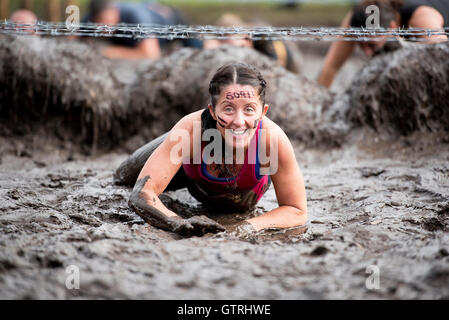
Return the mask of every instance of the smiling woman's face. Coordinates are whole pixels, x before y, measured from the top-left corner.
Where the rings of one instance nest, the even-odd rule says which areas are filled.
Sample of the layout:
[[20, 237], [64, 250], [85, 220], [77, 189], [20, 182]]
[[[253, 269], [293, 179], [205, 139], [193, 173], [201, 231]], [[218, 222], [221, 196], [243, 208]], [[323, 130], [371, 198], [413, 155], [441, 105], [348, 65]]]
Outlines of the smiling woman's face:
[[210, 106], [208, 106], [213, 117], [217, 122], [217, 128], [225, 139], [226, 144], [236, 147], [247, 147], [257, 128], [259, 122], [266, 113], [268, 106], [263, 106], [258, 93], [256, 89], [250, 85], [231, 84], [223, 89], [216, 103], [215, 110]]

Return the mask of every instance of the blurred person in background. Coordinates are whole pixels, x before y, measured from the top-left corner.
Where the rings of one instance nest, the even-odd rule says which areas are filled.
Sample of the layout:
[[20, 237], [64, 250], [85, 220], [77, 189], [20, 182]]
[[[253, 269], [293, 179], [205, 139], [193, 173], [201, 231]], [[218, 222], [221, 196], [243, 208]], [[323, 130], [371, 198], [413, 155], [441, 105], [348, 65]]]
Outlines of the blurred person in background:
[[[244, 37], [240, 34], [227, 34], [228, 38], [226, 39], [208, 39], [203, 41], [203, 47], [206, 49], [210, 49], [217, 48], [222, 45], [228, 44], [233, 45], [239, 47], [245, 47], [252, 48], [253, 46], [252, 41], [248, 37]], [[220, 17], [216, 23], [217, 26], [224, 27], [246, 27], [247, 25], [238, 16], [231, 13], [225, 13]]]
[[[449, 1], [444, 0], [366, 0], [355, 6], [353, 10], [346, 15], [341, 25], [342, 28], [366, 28], [366, 22], [368, 18], [373, 13], [366, 13], [366, 8], [371, 5], [377, 6], [380, 12], [379, 21], [380, 27], [389, 29], [408, 28], [431, 29], [441, 29], [449, 26]], [[371, 57], [387, 49], [387, 36], [383, 36], [369, 41], [344, 41], [342, 40], [333, 42], [325, 58], [324, 65], [319, 76], [318, 82], [325, 87], [330, 87], [336, 75], [346, 61], [351, 55], [357, 45], [360, 47], [366, 56]], [[443, 41], [447, 41], [447, 36], [443, 35], [432, 35], [425, 43], [433, 43]]]
[[[212, 49], [227, 44], [239, 47], [245, 47], [252, 48], [264, 54], [277, 61], [281, 65], [288, 70], [297, 73], [300, 71], [301, 59], [297, 48], [290, 45], [283, 41], [259, 40], [251, 40], [241, 34], [234, 34], [236, 35], [229, 34], [229, 39], [209, 39], [203, 41], [203, 49]], [[231, 13], [224, 13], [217, 22], [216, 25], [224, 27], [248, 27], [250, 26], [237, 16]]]
[[[151, 24], [166, 25], [187, 24], [185, 20], [178, 11], [173, 8], [159, 4], [155, 2], [139, 3], [119, 3], [113, 0], [91, 0], [88, 14], [82, 21], [108, 25], [115, 25], [123, 23], [136, 25]], [[169, 41], [164, 39], [151, 38], [139, 39], [115, 37], [110, 37], [112, 45], [107, 47], [102, 53], [107, 57], [113, 59], [159, 59], [161, 56], [161, 46], [167, 45]], [[201, 47], [201, 42], [191, 39], [183, 41], [184, 46]]]
[[37, 17], [32, 11], [24, 9], [20, 9], [18, 10], [13, 12], [11, 15], [9, 20], [14, 23], [18, 24], [31, 25], [29, 26], [21, 26], [20, 29], [27, 33], [31, 34], [35, 34], [32, 26], [36, 24], [38, 20]]

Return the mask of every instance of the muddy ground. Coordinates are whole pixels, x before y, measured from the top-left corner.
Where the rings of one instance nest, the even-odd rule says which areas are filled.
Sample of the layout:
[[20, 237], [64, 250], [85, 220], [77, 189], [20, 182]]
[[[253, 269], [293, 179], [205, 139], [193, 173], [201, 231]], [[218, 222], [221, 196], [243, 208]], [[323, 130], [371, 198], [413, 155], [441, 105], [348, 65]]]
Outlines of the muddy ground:
[[[150, 226], [128, 208], [127, 202], [131, 189], [112, 185], [112, 171], [130, 154], [126, 144], [113, 152], [89, 157], [81, 155], [36, 136], [21, 138], [0, 137], [0, 298], [13, 299], [131, 298], [162, 299], [449, 299], [449, 145], [428, 133], [416, 133], [405, 138], [394, 139], [375, 134], [369, 128], [352, 132], [348, 143], [338, 149], [310, 149], [295, 143], [297, 157], [305, 178], [308, 201], [309, 219], [306, 227], [281, 232], [272, 231], [241, 239], [229, 232], [185, 239]], [[196, 213], [206, 214], [224, 224], [230, 230], [235, 223], [257, 213], [234, 215], [227, 213], [206, 212], [184, 189], [161, 196], [168, 206], [185, 215]], [[306, 75], [312, 79], [318, 74], [322, 61], [322, 47], [305, 50]], [[349, 62], [332, 89], [337, 92], [345, 87], [363, 62], [357, 57]], [[80, 289], [66, 289], [67, 266], [77, 266], [80, 272]], [[258, 204], [258, 213], [276, 207], [275, 193], [272, 187]], [[379, 287], [373, 280], [372, 270], [378, 270]]]

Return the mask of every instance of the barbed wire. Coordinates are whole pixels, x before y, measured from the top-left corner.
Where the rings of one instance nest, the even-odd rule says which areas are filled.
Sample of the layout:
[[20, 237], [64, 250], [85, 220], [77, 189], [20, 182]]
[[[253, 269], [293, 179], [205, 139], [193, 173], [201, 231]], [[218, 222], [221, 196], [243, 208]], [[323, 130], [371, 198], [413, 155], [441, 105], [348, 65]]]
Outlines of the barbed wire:
[[386, 37], [390, 40], [395, 40], [398, 36], [415, 41], [427, 41], [429, 37], [436, 36], [449, 35], [449, 28], [441, 29], [420, 29], [416, 28], [402, 29], [367, 28], [345, 28], [323, 27], [277, 27], [269, 26], [247, 27], [227, 27], [207, 25], [203, 26], [145, 24], [138, 25], [132, 24], [104, 25], [89, 23], [70, 24], [61, 22], [57, 23], [40, 21], [35, 24], [21, 24], [6, 20], [0, 23], [0, 34], [23, 35], [33, 34], [43, 36], [69, 36], [88, 37], [145, 39], [146, 38], [160, 38], [169, 40], [184, 39], [228, 39], [243, 38], [253, 40], [332, 40], [363, 41], [382, 40], [378, 37]]

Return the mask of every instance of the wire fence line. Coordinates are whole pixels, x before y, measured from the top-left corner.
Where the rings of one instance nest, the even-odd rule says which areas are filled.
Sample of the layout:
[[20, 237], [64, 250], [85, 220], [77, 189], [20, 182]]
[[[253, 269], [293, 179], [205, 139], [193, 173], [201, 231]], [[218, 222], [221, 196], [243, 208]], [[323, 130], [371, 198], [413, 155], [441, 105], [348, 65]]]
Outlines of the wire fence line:
[[0, 23], [0, 34], [23, 35], [34, 34], [44, 36], [70, 36], [111, 38], [115, 37], [122, 38], [142, 39], [147, 38], [161, 38], [169, 40], [184, 39], [220, 39], [243, 38], [254, 40], [332, 40], [363, 41], [382, 40], [378, 37], [386, 37], [390, 40], [395, 40], [398, 36], [414, 41], [427, 41], [429, 37], [434, 36], [449, 35], [449, 28], [441, 29], [420, 29], [416, 28], [404, 29], [362, 28], [307, 27], [274, 27], [270, 26], [246, 27], [199, 26], [143, 24], [139, 25], [130, 24], [104, 25], [89, 23], [82, 23], [72, 24], [60, 22], [56, 23], [40, 21], [35, 24], [22, 24], [5, 20]]

